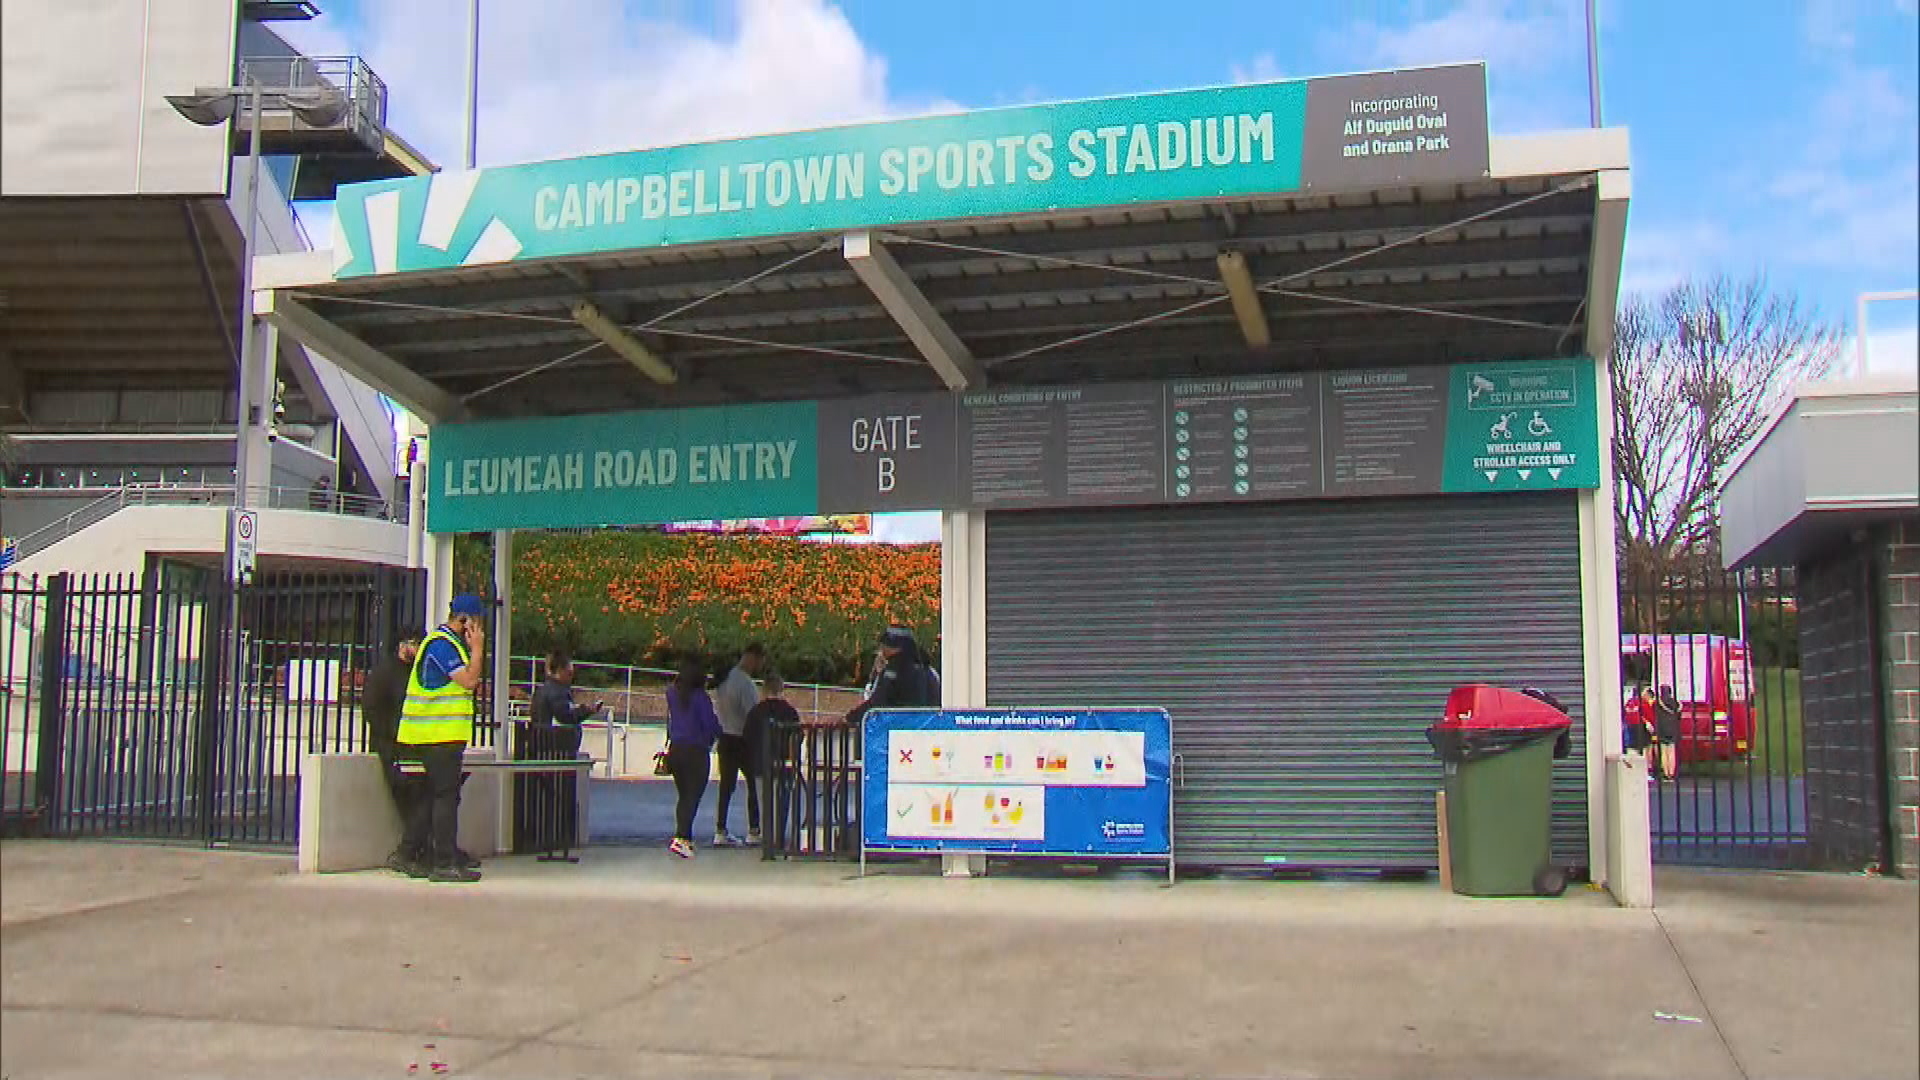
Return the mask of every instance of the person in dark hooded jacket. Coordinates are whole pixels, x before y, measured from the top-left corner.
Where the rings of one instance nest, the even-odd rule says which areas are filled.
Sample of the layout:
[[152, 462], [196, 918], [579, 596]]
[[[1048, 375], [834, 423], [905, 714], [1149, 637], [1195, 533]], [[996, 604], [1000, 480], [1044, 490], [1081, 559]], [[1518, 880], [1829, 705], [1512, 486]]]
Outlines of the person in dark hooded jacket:
[[893, 626], [882, 633], [878, 642], [883, 662], [878, 676], [867, 698], [847, 714], [848, 723], [859, 723], [873, 709], [935, 707], [940, 704], [937, 679], [923, 659], [923, 654], [910, 631], [903, 627]]

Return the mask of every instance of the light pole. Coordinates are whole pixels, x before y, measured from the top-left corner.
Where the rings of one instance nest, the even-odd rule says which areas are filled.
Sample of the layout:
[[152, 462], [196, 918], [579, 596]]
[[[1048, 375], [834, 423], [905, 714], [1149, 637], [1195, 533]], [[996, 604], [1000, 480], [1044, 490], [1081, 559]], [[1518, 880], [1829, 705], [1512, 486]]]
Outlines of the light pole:
[[[326, 128], [339, 122], [347, 107], [346, 96], [335, 90], [297, 91], [284, 88], [269, 91], [243, 70], [242, 85], [197, 89], [193, 94], [167, 95], [168, 102], [184, 119], [201, 126], [221, 126], [235, 119], [236, 110], [249, 138], [245, 197], [243, 203], [239, 355], [236, 359], [236, 402], [233, 497], [223, 545], [227, 585], [225, 643], [228, 653], [223, 671], [232, 697], [228, 715], [237, 718], [244, 695], [244, 652], [240, 636], [240, 591], [244, 582], [238, 558], [238, 526], [249, 503], [249, 445], [259, 419], [256, 410], [252, 283], [257, 229], [262, 115], [269, 98], [309, 125]], [[218, 740], [206, 740], [200, 764], [210, 785], [218, 754]], [[210, 788], [202, 796], [202, 827], [212, 828], [213, 794]]]
[[1868, 306], [1870, 302], [1887, 300], [1914, 299], [1920, 296], [1920, 290], [1909, 289], [1878, 292], [1865, 292], [1858, 295], [1856, 303], [1856, 376], [1863, 377], [1868, 373], [1869, 354], [1867, 328]]
[[254, 429], [258, 426], [253, 347], [256, 320], [252, 310], [252, 282], [257, 233], [261, 123], [265, 102], [270, 98], [312, 127], [328, 127], [338, 122], [346, 111], [347, 99], [337, 91], [266, 90], [256, 78], [244, 75], [242, 85], [199, 89], [191, 94], [166, 96], [169, 103], [183, 118], [202, 126], [219, 126], [235, 119], [236, 110], [248, 137], [248, 156], [242, 214], [243, 245], [240, 269], [240, 333], [237, 363], [233, 514], [230, 518], [226, 546], [228, 580], [238, 585], [240, 575], [234, 548], [234, 519], [249, 505], [250, 477], [248, 449]]

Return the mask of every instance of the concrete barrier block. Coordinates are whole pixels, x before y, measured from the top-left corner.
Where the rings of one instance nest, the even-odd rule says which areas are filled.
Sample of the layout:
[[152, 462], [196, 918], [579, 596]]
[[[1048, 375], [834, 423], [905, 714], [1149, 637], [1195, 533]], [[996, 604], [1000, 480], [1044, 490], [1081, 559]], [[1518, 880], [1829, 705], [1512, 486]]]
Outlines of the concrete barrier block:
[[[300, 830], [298, 844], [298, 868], [301, 873], [338, 873], [380, 868], [398, 843], [402, 827], [387, 786], [385, 773], [376, 754], [309, 754], [304, 758], [300, 792]], [[458, 843], [475, 857], [488, 858], [504, 850], [501, 840], [505, 808], [501, 794], [506, 775], [478, 769], [470, 774], [463, 789]], [[492, 760], [489, 752], [470, 754], [470, 760]]]

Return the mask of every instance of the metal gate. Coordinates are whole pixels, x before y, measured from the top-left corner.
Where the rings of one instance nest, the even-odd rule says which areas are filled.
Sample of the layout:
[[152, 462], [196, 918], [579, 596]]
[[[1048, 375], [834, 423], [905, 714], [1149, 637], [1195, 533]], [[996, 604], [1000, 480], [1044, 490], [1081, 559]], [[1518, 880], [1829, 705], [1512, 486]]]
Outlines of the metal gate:
[[[1657, 575], [1627, 574], [1621, 585], [1622, 671], [1628, 737], [1643, 715], [1659, 713], [1632, 705], [1638, 688], [1672, 692], [1670, 731], [1678, 735], [1664, 763], [1659, 752], [1649, 752], [1651, 842], [1655, 861], [1675, 864], [1773, 868], [1809, 868], [1820, 862], [1810, 842], [1809, 767], [1813, 758], [1805, 737], [1803, 690], [1807, 692], [1807, 720], [1822, 708], [1814, 699], [1841, 685], [1817, 675], [1815, 658], [1803, 669], [1802, 642], [1812, 619], [1842, 616], [1839, 606], [1821, 615], [1802, 611], [1793, 570], [1722, 571], [1713, 552]], [[1840, 663], [1851, 655], [1836, 642], [1825, 663]], [[1657, 776], [1669, 762], [1670, 779]]]
[[1582, 634], [1577, 512], [1571, 495], [1512, 495], [1093, 512], [1000, 513], [988, 517], [988, 696], [1001, 705], [1165, 705], [1174, 718], [1176, 846], [1183, 865], [1224, 868], [1432, 869], [1437, 863], [1433, 798], [1442, 774], [1423, 735], [1453, 686], [1474, 680], [1543, 687], [1574, 713], [1573, 754], [1556, 768], [1554, 846], [1560, 860], [1577, 868], [1587, 863]]
[[[237, 605], [226, 581], [197, 567], [156, 564], [145, 574], [0, 578], [0, 698], [6, 724], [0, 742], [0, 828], [9, 834], [132, 837], [273, 847], [297, 842], [299, 769], [306, 753], [363, 750], [366, 736], [358, 718], [358, 691], [379, 650], [424, 620], [424, 573], [382, 567], [356, 573], [267, 576], [241, 589]], [[227, 626], [238, 615], [237, 648], [229, 653]]]

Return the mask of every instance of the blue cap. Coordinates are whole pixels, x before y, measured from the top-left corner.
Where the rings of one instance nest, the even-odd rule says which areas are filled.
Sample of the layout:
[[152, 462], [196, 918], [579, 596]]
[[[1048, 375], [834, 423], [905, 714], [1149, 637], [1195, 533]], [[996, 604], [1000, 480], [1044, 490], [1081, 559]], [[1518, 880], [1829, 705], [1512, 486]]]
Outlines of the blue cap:
[[483, 617], [488, 613], [488, 606], [482, 598], [473, 594], [459, 594], [452, 599], [450, 607], [450, 614], [454, 616]]

